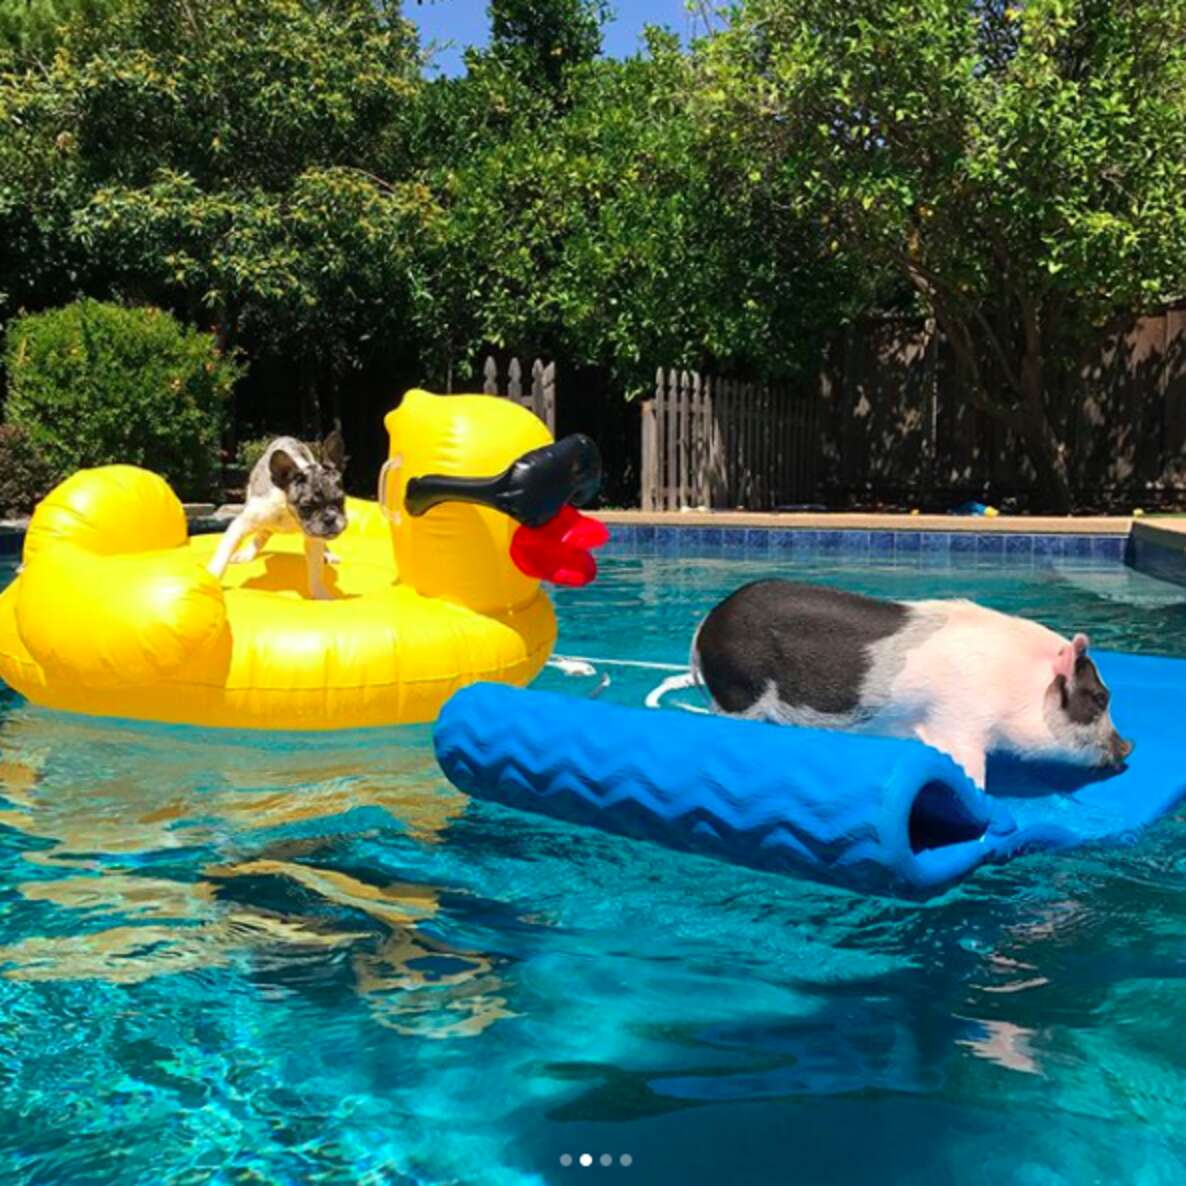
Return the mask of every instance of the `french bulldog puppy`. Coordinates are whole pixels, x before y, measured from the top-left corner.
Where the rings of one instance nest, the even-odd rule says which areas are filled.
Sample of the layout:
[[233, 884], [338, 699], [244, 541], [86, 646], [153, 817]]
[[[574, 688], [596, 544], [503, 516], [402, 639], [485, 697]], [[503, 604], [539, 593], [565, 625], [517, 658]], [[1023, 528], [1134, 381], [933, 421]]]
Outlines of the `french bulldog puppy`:
[[314, 599], [330, 599], [323, 577], [324, 564], [337, 561], [327, 549], [327, 542], [339, 536], [346, 527], [345, 496], [342, 480], [346, 457], [340, 427], [336, 425], [318, 451], [292, 437], [279, 437], [271, 442], [249, 475], [244, 508], [229, 526], [208, 566], [210, 573], [221, 579], [229, 563], [245, 563], [255, 558], [271, 534], [278, 532], [303, 532], [310, 594]]
[[1095, 767], [1119, 767], [1134, 749], [1115, 729], [1109, 711], [1110, 695], [1088, 653], [1088, 637], [1078, 633], [1069, 641], [1043, 626], [960, 600], [899, 602], [874, 599], [834, 589], [778, 580], [747, 584], [715, 607], [701, 623], [693, 643], [692, 669], [720, 712], [768, 721], [917, 738], [951, 756], [980, 788], [985, 786], [987, 754], [992, 750]]

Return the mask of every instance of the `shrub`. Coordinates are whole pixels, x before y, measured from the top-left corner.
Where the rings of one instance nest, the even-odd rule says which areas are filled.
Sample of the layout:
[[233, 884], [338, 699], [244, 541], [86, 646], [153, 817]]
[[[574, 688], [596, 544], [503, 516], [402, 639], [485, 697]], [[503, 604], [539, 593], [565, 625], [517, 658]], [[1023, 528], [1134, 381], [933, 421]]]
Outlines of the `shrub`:
[[235, 460], [235, 464], [244, 471], [246, 477], [262, 456], [270, 442], [280, 433], [262, 436], [243, 440], [238, 443]]
[[0, 425], [0, 518], [30, 514], [38, 501], [55, 485], [60, 476], [45, 459], [24, 430], [15, 425]]
[[85, 467], [116, 463], [136, 464], [162, 474], [182, 498], [202, 498], [214, 492], [219, 472], [219, 445], [226, 400], [240, 372], [237, 364], [219, 355], [213, 336], [183, 327], [170, 315], [154, 308], [129, 308], [87, 300], [46, 312], [22, 316], [8, 325], [6, 359], [9, 387], [6, 406], [7, 421], [22, 428], [53, 470], [63, 474]]

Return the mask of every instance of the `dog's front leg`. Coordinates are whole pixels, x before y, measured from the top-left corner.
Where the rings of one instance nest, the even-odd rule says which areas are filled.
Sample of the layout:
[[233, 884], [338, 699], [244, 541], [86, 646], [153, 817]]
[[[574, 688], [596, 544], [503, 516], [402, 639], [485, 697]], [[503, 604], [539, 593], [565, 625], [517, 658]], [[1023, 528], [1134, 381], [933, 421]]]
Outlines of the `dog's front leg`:
[[324, 573], [326, 544], [324, 540], [305, 536], [305, 548], [310, 596], [315, 599], [322, 600], [331, 599], [331, 595], [324, 583]]
[[222, 578], [233, 554], [237, 551], [243, 539], [252, 529], [244, 517], [240, 516], [235, 519], [225, 531], [216, 550], [207, 567], [208, 571], [217, 578]]

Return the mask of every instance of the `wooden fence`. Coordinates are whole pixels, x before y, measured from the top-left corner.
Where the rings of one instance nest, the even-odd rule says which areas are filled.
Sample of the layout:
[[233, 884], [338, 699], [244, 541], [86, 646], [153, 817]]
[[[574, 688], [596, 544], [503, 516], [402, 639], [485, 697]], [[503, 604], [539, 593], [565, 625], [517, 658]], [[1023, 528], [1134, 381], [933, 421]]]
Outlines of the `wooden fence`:
[[748, 383], [692, 372], [660, 368], [656, 376], [655, 395], [642, 404], [641, 501], [643, 510], [674, 510], [686, 507], [768, 509], [800, 503], [812, 497], [819, 483], [821, 406], [814, 390], [805, 391], [787, 386]]
[[[972, 494], [1026, 500], [1034, 474], [1020, 442], [996, 420], [972, 406], [966, 380], [946, 339], [926, 320], [906, 318], [882, 318], [852, 325], [831, 344], [820, 371], [818, 390], [823, 409], [817, 447], [826, 455], [822, 496], [830, 503], [885, 501], [945, 506]], [[1102, 508], [1176, 503], [1186, 492], [1186, 308], [1173, 308], [1137, 319], [1086, 352], [1081, 365], [1047, 375], [1046, 405], [1053, 429], [1066, 447], [1071, 481], [1079, 506]]]
[[505, 377], [500, 377], [500, 368], [494, 356], [487, 356], [483, 369], [483, 393], [502, 396], [530, 410], [546, 424], [550, 432], [554, 435], [556, 422], [556, 368], [554, 362], [545, 365], [538, 357], [531, 366], [529, 386], [525, 389], [523, 378], [523, 366], [517, 357], [510, 358]]
[[[642, 404], [641, 505], [649, 511], [691, 507], [769, 509], [819, 500], [835, 507], [889, 505], [945, 508], [970, 496], [1026, 501], [1035, 477], [1022, 446], [1007, 429], [974, 406], [950, 346], [932, 323], [918, 318], [887, 317], [855, 323], [829, 341], [817, 372], [795, 387], [742, 383], [690, 372], [659, 369], [654, 396]], [[1053, 428], [1065, 445], [1077, 504], [1098, 509], [1178, 505], [1186, 498], [1186, 307], [1140, 318], [1088, 351], [1081, 366], [1050, 374], [1046, 402]]]

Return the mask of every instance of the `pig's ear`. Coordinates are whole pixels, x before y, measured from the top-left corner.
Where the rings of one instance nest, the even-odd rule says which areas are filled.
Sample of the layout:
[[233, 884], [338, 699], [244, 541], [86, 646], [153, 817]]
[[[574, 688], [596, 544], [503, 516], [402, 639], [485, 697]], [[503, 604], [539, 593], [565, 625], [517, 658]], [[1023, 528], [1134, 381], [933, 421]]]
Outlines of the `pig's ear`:
[[1060, 677], [1069, 683], [1073, 675], [1077, 654], [1074, 642], [1070, 644], [1061, 646], [1052, 663], [1053, 674], [1056, 679]]

